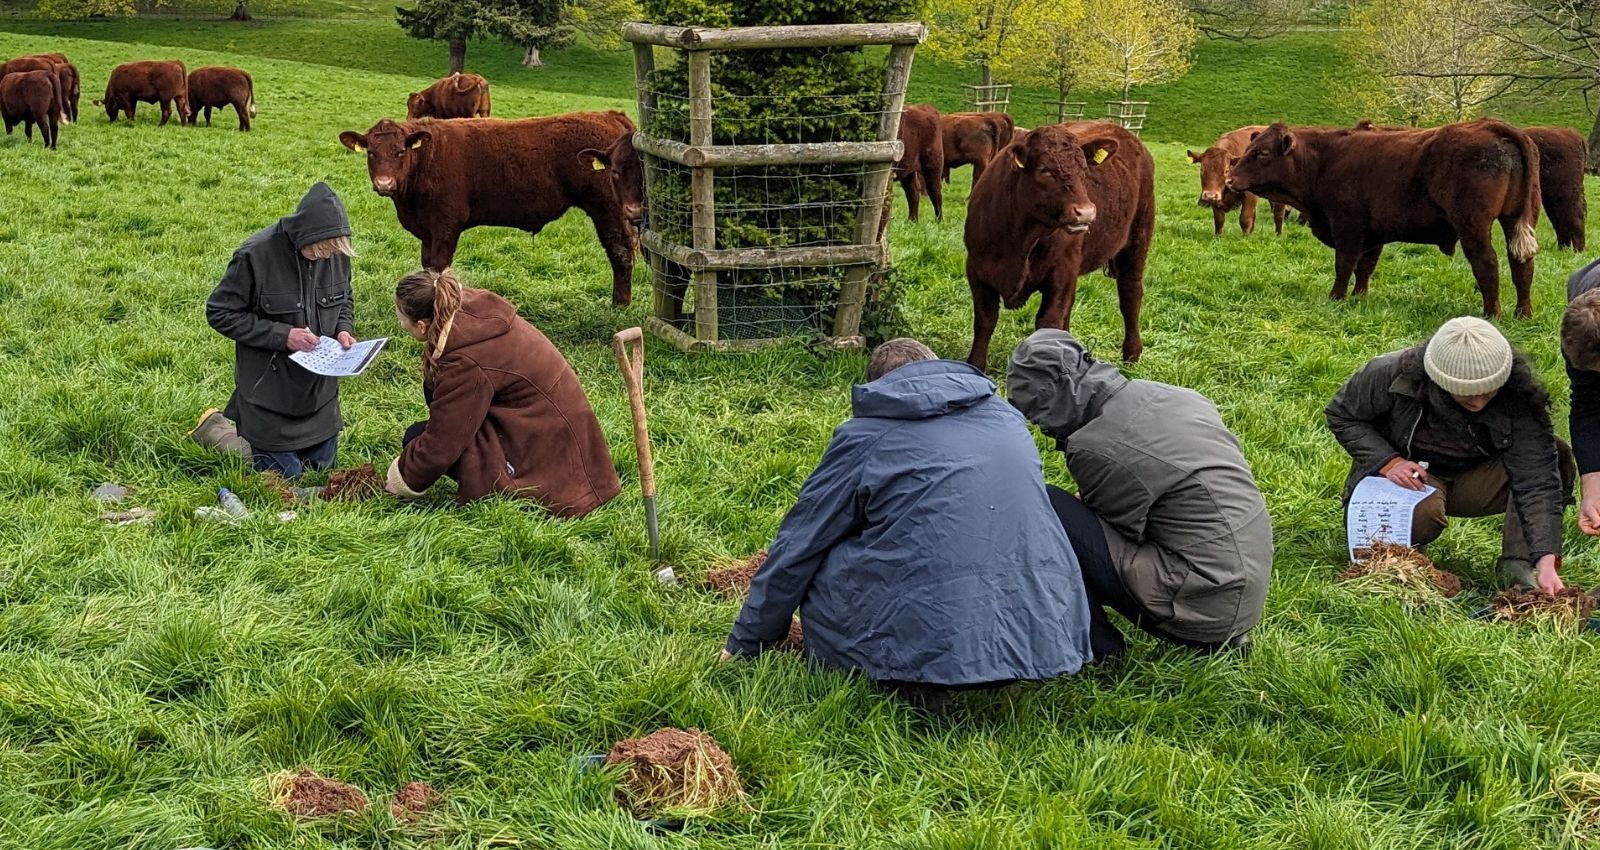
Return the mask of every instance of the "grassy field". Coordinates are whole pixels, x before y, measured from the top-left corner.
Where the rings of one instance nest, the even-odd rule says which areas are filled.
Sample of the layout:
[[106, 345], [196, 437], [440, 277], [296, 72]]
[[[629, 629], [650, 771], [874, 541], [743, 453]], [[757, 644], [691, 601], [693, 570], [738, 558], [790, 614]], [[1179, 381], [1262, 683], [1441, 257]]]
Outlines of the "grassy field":
[[[645, 313], [609, 307], [609, 272], [586, 220], [569, 216], [539, 235], [473, 230], [457, 258], [467, 282], [506, 294], [568, 354], [590, 392], [629, 489], [588, 519], [556, 523], [509, 501], [455, 509], [444, 492], [418, 504], [313, 505], [287, 526], [262, 518], [229, 529], [189, 517], [226, 485], [260, 510], [271, 503], [251, 473], [186, 442], [195, 415], [230, 392], [229, 345], [206, 327], [200, 306], [238, 241], [292, 207], [310, 181], [329, 180], [348, 200], [357, 235], [358, 332], [393, 336], [392, 283], [417, 262], [417, 246], [335, 136], [403, 109], [404, 95], [437, 70], [441, 54], [376, 23], [289, 21], [249, 25], [148, 21], [74, 25], [0, 19], [0, 55], [61, 48], [80, 63], [89, 93], [118, 61], [159, 56], [244, 65], [256, 75], [261, 111], [255, 133], [156, 126], [148, 107], [137, 126], [109, 125], [88, 106], [54, 153], [0, 138], [0, 343], [7, 375], [0, 387], [0, 824], [2, 850], [245, 848], [961, 848], [1536, 848], [1600, 846], [1594, 810], [1570, 812], [1553, 796], [1553, 779], [1569, 770], [1600, 771], [1600, 647], [1595, 640], [1470, 621], [1486, 600], [1500, 534], [1496, 521], [1458, 522], [1432, 554], [1474, 585], [1459, 601], [1419, 612], [1333, 584], [1344, 557], [1337, 494], [1346, 466], [1319, 413], [1338, 384], [1371, 355], [1411, 343], [1478, 304], [1465, 263], [1416, 246], [1390, 249], [1366, 300], [1328, 303], [1333, 257], [1305, 231], [1215, 239], [1178, 141], [1282, 109], [1301, 119], [1340, 118], [1317, 93], [1323, 52], [1291, 40], [1267, 67], [1234, 48], [1207, 46], [1197, 74], [1169, 89], [1186, 125], [1153, 133], [1161, 207], [1146, 296], [1146, 357], [1131, 374], [1193, 387], [1213, 397], [1243, 441], [1275, 516], [1279, 558], [1267, 616], [1250, 659], [1201, 661], [1137, 637], [1128, 662], [1002, 696], [972, 698], [955, 719], [928, 719], [850, 677], [814, 671], [789, 656], [720, 667], [714, 660], [737, 608], [700, 590], [659, 588], [648, 571], [625, 396], [606, 341]], [[685, 577], [764, 546], [847, 407], [864, 359], [792, 347], [739, 357], [686, 357], [652, 344], [647, 372], [667, 557]], [[701, 726], [729, 748], [751, 789], [750, 806], [669, 836], [648, 834], [611, 804], [612, 783], [573, 760], [662, 725]], [[893, 249], [914, 331], [947, 357], [965, 355], [970, 321], [960, 234], [967, 178], [958, 176], [946, 224], [896, 222]], [[624, 105], [630, 89], [626, 58], [583, 49], [559, 54], [545, 72], [518, 72], [511, 49], [483, 44], [473, 57], [496, 75], [496, 111], [511, 116]], [[402, 339], [345, 392], [344, 465], [390, 461], [404, 426], [423, 415], [415, 344]], [[371, 816], [332, 825], [299, 827], [265, 805], [266, 776], [304, 766], [354, 781], [380, 802]], [[1584, 258], [1552, 250], [1540, 255], [1535, 319], [1500, 324], [1534, 358], [1565, 412], [1555, 333], [1564, 277]], [[1098, 350], [1114, 352], [1121, 330], [1109, 281], [1087, 280], [1073, 329]], [[160, 519], [119, 530], [98, 525], [88, 491], [106, 479], [129, 484]], [[412, 778], [444, 788], [449, 806], [421, 827], [392, 822], [381, 798]], [[1569, 527], [1568, 580], [1600, 584], [1600, 558]], [[1003, 315], [994, 363], [1031, 328], [1032, 308]], [[916, 93], [942, 91], [951, 69], [920, 62]], [[1047, 453], [1047, 477], [1065, 482], [1059, 456]]]

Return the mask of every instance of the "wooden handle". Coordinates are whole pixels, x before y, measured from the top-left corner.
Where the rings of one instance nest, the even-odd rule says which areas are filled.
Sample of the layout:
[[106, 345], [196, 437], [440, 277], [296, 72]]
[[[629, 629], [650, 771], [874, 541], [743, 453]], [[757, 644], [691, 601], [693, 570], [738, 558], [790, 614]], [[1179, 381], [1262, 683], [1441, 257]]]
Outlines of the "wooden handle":
[[655, 498], [656, 487], [643, 391], [644, 346], [642, 328], [632, 327], [619, 332], [613, 337], [613, 351], [628, 391], [634, 428], [634, 436], [640, 471], [641, 488], [646, 499]]

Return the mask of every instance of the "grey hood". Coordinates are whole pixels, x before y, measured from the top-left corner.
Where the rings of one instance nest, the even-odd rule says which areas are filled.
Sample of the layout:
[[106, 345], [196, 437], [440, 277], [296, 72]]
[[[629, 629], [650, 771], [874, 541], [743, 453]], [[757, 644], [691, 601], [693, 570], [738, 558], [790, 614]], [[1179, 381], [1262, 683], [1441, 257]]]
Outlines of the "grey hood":
[[1007, 376], [1008, 397], [1012, 405], [1049, 436], [1063, 441], [1098, 416], [1106, 402], [1128, 385], [1129, 380], [1113, 366], [1098, 361], [1067, 331], [1041, 328], [1016, 348], [1012, 356]]
[[352, 232], [344, 204], [337, 194], [326, 183], [318, 182], [304, 196], [294, 213], [280, 219], [280, 227], [297, 251], [320, 241], [341, 236], [349, 237]]

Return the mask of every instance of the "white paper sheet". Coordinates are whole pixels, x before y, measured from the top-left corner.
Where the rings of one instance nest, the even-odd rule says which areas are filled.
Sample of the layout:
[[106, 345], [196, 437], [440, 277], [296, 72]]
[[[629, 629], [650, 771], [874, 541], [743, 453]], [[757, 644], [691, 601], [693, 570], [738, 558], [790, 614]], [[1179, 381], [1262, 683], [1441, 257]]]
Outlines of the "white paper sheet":
[[1356, 560], [1356, 550], [1365, 548], [1379, 541], [1410, 545], [1414, 507], [1437, 490], [1432, 485], [1416, 491], [1398, 486], [1384, 477], [1365, 477], [1355, 488], [1347, 512], [1347, 541], [1352, 562]]
[[292, 353], [289, 358], [314, 374], [332, 377], [349, 377], [361, 374], [383, 348], [388, 338], [380, 338], [358, 342], [346, 351], [336, 339], [323, 336], [317, 348], [310, 351]]

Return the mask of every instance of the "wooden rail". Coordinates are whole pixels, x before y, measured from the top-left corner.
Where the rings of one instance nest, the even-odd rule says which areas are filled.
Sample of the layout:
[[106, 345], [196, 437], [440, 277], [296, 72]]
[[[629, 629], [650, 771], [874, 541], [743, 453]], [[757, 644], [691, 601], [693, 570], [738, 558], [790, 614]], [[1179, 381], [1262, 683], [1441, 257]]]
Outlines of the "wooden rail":
[[920, 44], [927, 38], [927, 27], [919, 22], [720, 28], [665, 26], [629, 21], [621, 27], [624, 41], [692, 51], [718, 49], [760, 49]]

